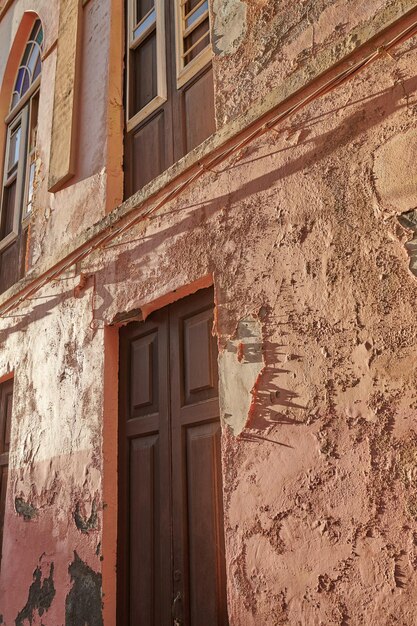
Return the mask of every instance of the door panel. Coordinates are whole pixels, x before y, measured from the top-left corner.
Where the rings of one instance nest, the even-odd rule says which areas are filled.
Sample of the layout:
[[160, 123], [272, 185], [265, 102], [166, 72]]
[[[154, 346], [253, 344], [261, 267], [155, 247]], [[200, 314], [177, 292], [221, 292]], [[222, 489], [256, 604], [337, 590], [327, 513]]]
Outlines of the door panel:
[[224, 581], [223, 563], [224, 559], [224, 540], [219, 521], [223, 518], [222, 504], [220, 440], [220, 424], [216, 422], [187, 428], [186, 448], [187, 474], [188, 533], [189, 577], [190, 624], [201, 626], [210, 626], [226, 623], [224, 614], [226, 608], [222, 585]]
[[1, 560], [3, 549], [3, 538], [4, 524], [6, 501], [7, 493], [8, 471], [8, 466], [6, 465], [4, 466], [0, 466], [0, 560]]
[[[133, 323], [120, 330], [120, 467], [121, 474], [119, 536], [119, 603], [125, 610], [119, 609], [119, 626], [170, 626], [176, 617], [183, 626], [227, 626], [226, 606], [219, 409], [217, 394], [217, 346], [211, 331], [213, 320], [213, 290], [204, 290], [157, 312], [145, 323]], [[123, 471], [127, 472], [128, 487], [123, 487]]]
[[133, 112], [139, 111], [151, 101], [157, 94], [157, 46], [156, 33], [154, 30], [132, 53], [132, 62], [134, 69], [134, 77], [133, 104]]
[[181, 573], [181, 582], [174, 581], [174, 593], [181, 591], [184, 605], [183, 618], [184, 626], [224, 626], [228, 623], [226, 608], [222, 492], [220, 444], [220, 426], [218, 396], [217, 345], [211, 331], [213, 323], [213, 293], [209, 288], [172, 305], [170, 316], [171, 403], [173, 507], [173, 542], [174, 570]]
[[131, 394], [130, 398], [131, 406], [131, 416], [147, 415], [158, 412], [158, 335], [156, 331], [152, 333], [135, 339], [131, 344], [131, 379], [130, 384]]
[[130, 610], [131, 624], [160, 624], [159, 608], [160, 590], [160, 545], [159, 538], [160, 534], [159, 503], [160, 499], [159, 480], [159, 462], [158, 435], [133, 438], [130, 443], [130, 521], [130, 553], [132, 557], [130, 561]]
[[184, 382], [185, 402], [189, 403], [197, 401], [197, 394], [200, 392], [212, 391], [212, 395], [216, 395], [216, 383], [214, 377], [213, 364], [215, 348], [211, 334], [213, 321], [211, 311], [208, 310], [184, 320], [183, 329], [185, 378]]
[[14, 284], [16, 283], [19, 278], [18, 270], [19, 266], [19, 250], [17, 241], [15, 241], [3, 251], [1, 252], [0, 259], [0, 293], [2, 293]]
[[13, 379], [5, 382], [0, 385], [0, 561], [2, 555], [3, 537], [4, 521], [7, 493], [8, 469], [11, 425], [12, 414], [13, 394]]
[[167, 324], [156, 314], [152, 321], [140, 324], [130, 324], [120, 331], [120, 370], [119, 423], [119, 521], [118, 566], [118, 623], [122, 626], [144, 624], [155, 626], [170, 623], [171, 581], [171, 564], [170, 547], [171, 543], [169, 490], [170, 478], [168, 412]]

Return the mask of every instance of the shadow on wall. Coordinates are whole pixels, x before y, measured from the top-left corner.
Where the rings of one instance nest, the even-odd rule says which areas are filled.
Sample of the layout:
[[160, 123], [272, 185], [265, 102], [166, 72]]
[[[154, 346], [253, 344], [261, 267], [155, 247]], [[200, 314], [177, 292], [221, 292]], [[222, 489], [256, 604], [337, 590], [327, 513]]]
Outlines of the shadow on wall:
[[294, 447], [281, 441], [258, 434], [266, 430], [270, 435], [276, 426], [300, 426], [307, 422], [299, 412], [307, 411], [308, 407], [300, 403], [298, 394], [294, 391], [278, 385], [276, 381], [284, 374], [289, 374], [290, 370], [276, 364], [280, 358], [290, 356], [290, 360], [299, 362], [302, 360], [300, 356], [284, 352], [285, 344], [279, 344], [268, 341], [264, 341], [262, 346], [264, 366], [252, 391], [253, 397], [249, 418], [244, 429], [240, 435], [243, 439], [254, 442], [258, 440], [270, 442], [288, 448]]
[[[180, 236], [186, 237], [194, 229], [202, 225], [220, 211], [272, 187], [277, 183], [300, 171], [308, 169], [369, 130], [381, 122], [381, 115], [375, 111], [383, 111], [386, 118], [406, 107], [403, 94], [410, 94], [417, 90], [417, 77], [413, 77], [401, 83], [355, 103], [363, 103], [361, 110], [354, 112], [336, 128], [309, 140], [307, 131], [300, 135], [305, 138], [296, 146], [311, 144], [310, 151], [266, 173], [254, 178], [231, 193], [224, 194], [204, 202], [181, 207], [173, 210], [169, 214], [178, 216], [176, 222], [152, 234], [131, 242], [128, 250], [124, 250], [117, 255], [116, 260], [96, 272], [97, 294], [96, 300], [101, 302], [94, 312], [95, 319], [100, 321], [105, 317], [105, 313], [114, 301], [108, 287], [125, 282], [127, 275], [136, 281], [140, 280], [145, 259], [164, 246], [167, 250], [166, 242], [171, 239], [177, 243]], [[0, 331], [0, 347], [10, 334], [25, 330], [29, 321], [39, 320], [48, 315], [55, 307], [74, 296], [72, 287], [59, 295], [43, 296], [31, 300], [44, 300], [41, 304], [34, 305], [31, 313], [23, 316], [18, 309], [15, 315], [9, 315], [14, 320], [7, 329]], [[278, 402], [296, 402], [285, 391], [271, 387], [266, 394], [275, 393]], [[217, 271], [218, 250], [222, 249], [223, 241], [217, 241], [217, 247], [209, 252], [213, 256], [209, 259], [210, 271]], [[315, 118], [311, 118], [304, 123], [305, 127], [330, 116], [338, 109], [334, 109]], [[217, 176], [237, 165], [233, 164], [217, 172]], [[272, 385], [273, 374], [265, 373], [270, 379], [267, 384]], [[276, 153], [270, 151], [260, 158], [266, 158]], [[247, 160], [239, 162], [242, 166], [252, 162]], [[166, 271], [166, 265], [161, 270]]]

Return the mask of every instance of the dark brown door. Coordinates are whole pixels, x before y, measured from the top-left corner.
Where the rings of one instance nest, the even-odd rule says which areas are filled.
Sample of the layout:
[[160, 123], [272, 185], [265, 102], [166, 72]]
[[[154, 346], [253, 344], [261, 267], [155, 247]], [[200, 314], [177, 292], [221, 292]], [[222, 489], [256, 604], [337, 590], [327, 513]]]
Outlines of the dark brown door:
[[2, 555], [4, 523], [7, 489], [10, 440], [12, 412], [13, 392], [13, 379], [5, 382], [0, 385], [0, 560]]
[[118, 626], [223, 626], [227, 625], [220, 444], [220, 426], [218, 400], [217, 345], [211, 333], [213, 318], [212, 290], [205, 290], [159, 311], [144, 323], [131, 323], [120, 331], [120, 496], [118, 588], [119, 592]]

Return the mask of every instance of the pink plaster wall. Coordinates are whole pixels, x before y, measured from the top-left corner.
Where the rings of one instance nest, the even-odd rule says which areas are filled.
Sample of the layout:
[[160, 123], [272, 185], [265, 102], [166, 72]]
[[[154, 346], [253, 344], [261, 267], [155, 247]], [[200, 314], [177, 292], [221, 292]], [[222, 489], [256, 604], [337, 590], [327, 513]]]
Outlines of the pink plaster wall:
[[214, 64], [216, 80], [216, 118], [219, 127], [247, 110], [250, 105], [263, 98], [272, 89], [279, 88], [283, 80], [290, 78], [301, 69], [307, 82], [313, 71], [320, 67], [319, 55], [326, 53], [335, 59], [348, 43], [360, 43], [357, 34], [350, 35], [354, 29], [372, 27], [376, 16], [382, 9], [392, 10], [396, 7], [400, 11], [400, 3], [395, 0], [374, 0], [367, 2], [359, 0], [307, 0], [298, 3], [291, 0], [231, 0], [227, 2], [212, 0], [213, 17], [212, 26], [213, 30]]
[[[231, 424], [239, 434], [224, 426], [223, 451], [230, 623], [238, 626], [289, 624], [412, 624], [415, 616], [416, 509], [417, 485], [414, 478], [416, 389], [415, 277], [410, 273], [405, 243], [411, 236], [398, 223], [397, 214], [417, 205], [413, 170], [416, 94], [416, 55], [413, 41], [397, 51], [395, 60], [383, 59], [348, 84], [312, 105], [278, 130], [263, 137], [211, 173], [160, 214], [128, 235], [131, 244], [108, 251], [97, 274], [98, 295], [97, 318], [109, 322], [120, 310], [130, 310], [211, 272], [215, 279], [219, 347], [226, 350], [240, 319], [253, 315], [261, 322], [264, 368], [258, 381], [254, 408], [247, 424]], [[238, 378], [241, 365], [236, 353], [235, 365], [223, 374]], [[394, 162], [403, 164], [391, 175]]]
[[[411, 274], [405, 244], [412, 235], [399, 225], [396, 215], [417, 206], [415, 175], [417, 56], [413, 40], [396, 51], [394, 60], [386, 57], [279, 128], [257, 140], [198, 181], [155, 216], [126, 234], [124, 245], [95, 253], [81, 268], [92, 277], [74, 298], [79, 279], [70, 270], [61, 283], [51, 284], [17, 311], [22, 317], [0, 320], [0, 376], [15, 371], [15, 392], [4, 552], [0, 576], [0, 612], [9, 626], [26, 604], [37, 566], [43, 582], [50, 577], [52, 562], [55, 594], [47, 612], [33, 611], [33, 624], [64, 625], [66, 599], [76, 584], [68, 571], [76, 552], [93, 574], [104, 574], [105, 626], [114, 626], [115, 589], [117, 330], [102, 328], [121, 312], [169, 300], [171, 293], [212, 274], [214, 280], [221, 375], [229, 380], [242, 381], [246, 347], [239, 351], [239, 322], [252, 320], [260, 339], [251, 346], [259, 362], [247, 413], [223, 416], [223, 462], [229, 613], [231, 626], [414, 624], [416, 610], [417, 488], [415, 277]], [[105, 213], [106, 148], [101, 154], [94, 141], [105, 147], [105, 83], [92, 69], [102, 62], [92, 51], [108, 34], [108, 3], [89, 0], [85, 21], [83, 88], [86, 96], [80, 111], [84, 153], [75, 181], [52, 199], [46, 190], [55, 52], [45, 61], [41, 99], [40, 172], [34, 228], [34, 259], [46, 258]], [[259, 74], [253, 71], [256, 59], [253, 44], [262, 26], [272, 33], [278, 7], [259, 3], [258, 12], [247, 5], [248, 28], [241, 52], [216, 58], [218, 120], [229, 119], [245, 109], [255, 97], [287, 73], [286, 65], [271, 57]], [[346, 5], [336, 1], [321, 8], [315, 42], [335, 40], [331, 24], [346, 23]], [[308, 28], [289, 33], [284, 50], [298, 60]], [[350, 10], [348, 25], [366, 18], [370, 9], [358, 3]], [[17, 500], [31, 506], [31, 520], [17, 512]], [[237, 71], [241, 74], [244, 87], [230, 95]], [[299, 9], [295, 3], [285, 7], [289, 25]], [[0, 35], [12, 32], [9, 19], [0, 21]], [[97, 97], [98, 123], [92, 116]], [[90, 80], [93, 98], [86, 94]]]

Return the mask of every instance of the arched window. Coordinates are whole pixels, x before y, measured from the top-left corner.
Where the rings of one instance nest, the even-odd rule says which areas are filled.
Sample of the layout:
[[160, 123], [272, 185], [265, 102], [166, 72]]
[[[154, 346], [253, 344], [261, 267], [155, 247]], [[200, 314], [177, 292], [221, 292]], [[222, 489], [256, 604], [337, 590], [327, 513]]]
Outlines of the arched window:
[[7, 130], [7, 137], [1, 198], [0, 231], [0, 294], [24, 276], [26, 268], [26, 254], [29, 219], [32, 207], [35, 167], [41, 61], [43, 38], [43, 31], [41, 21], [36, 19], [23, 54], [16, 78], [10, 106], [10, 112], [6, 118]]

